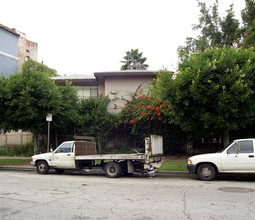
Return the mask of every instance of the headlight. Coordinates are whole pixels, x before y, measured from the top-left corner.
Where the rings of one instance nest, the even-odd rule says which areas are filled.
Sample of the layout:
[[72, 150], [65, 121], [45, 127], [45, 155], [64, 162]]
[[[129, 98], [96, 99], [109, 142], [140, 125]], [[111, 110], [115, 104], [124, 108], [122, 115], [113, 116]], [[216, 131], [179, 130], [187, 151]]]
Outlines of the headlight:
[[192, 162], [189, 158], [188, 160], [188, 164], [192, 164]]

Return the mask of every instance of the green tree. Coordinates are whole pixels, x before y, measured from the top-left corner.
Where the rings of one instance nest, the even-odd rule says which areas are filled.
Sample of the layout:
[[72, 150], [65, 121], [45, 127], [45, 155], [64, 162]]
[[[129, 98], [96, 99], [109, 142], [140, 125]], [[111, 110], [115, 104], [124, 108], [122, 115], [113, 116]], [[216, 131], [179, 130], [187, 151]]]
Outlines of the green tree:
[[254, 0], [246, 0], [246, 6], [244, 10], [242, 10], [242, 18], [244, 25], [244, 26], [243, 30], [245, 34], [244, 43], [245, 47], [251, 47], [251, 46], [255, 47], [255, 4]]
[[27, 69], [23, 69], [20, 74], [12, 75], [6, 82], [6, 92], [5, 105], [6, 111], [3, 117], [4, 118], [9, 120], [6, 120], [7, 124], [4, 123], [1, 127], [7, 130], [16, 130], [20, 129], [29, 131], [33, 132], [37, 131], [41, 132], [45, 131], [45, 120], [46, 114], [50, 112], [55, 113], [56, 106], [58, 106], [57, 100], [59, 100], [60, 94], [57, 89], [55, 85], [44, 73], [40, 72], [35, 72], [31, 69]]
[[[0, 81], [1, 88], [0, 103], [2, 104], [0, 108], [1, 115], [0, 116], [0, 126], [4, 131], [19, 130], [19, 129], [32, 132], [36, 137], [38, 133], [43, 134], [47, 134], [47, 124], [45, 119], [48, 112], [53, 115], [53, 120], [52, 124], [55, 129], [61, 128], [72, 122], [73, 123], [77, 122], [78, 118], [78, 109], [79, 107], [76, 92], [70, 85], [59, 87], [48, 77], [48, 71], [46, 74], [42, 71], [35, 69], [32, 62], [26, 62], [23, 67], [21, 73], [11, 76], [8, 80], [2, 77]], [[35, 146], [35, 151], [37, 150], [37, 146]]]
[[236, 50], [233, 48], [224, 47], [222, 48], [215, 48], [207, 49], [201, 53], [196, 53], [192, 54], [180, 64], [178, 73], [176, 79], [173, 79], [170, 74], [166, 72], [160, 75], [156, 81], [156, 89], [163, 99], [167, 100], [167, 104], [171, 106], [171, 111], [165, 112], [171, 122], [181, 126], [183, 130], [192, 132], [196, 134], [204, 132], [202, 135], [213, 132], [220, 134], [224, 133], [224, 140], [226, 145], [229, 139], [229, 131], [245, 127], [254, 121], [255, 111], [254, 87], [255, 83], [255, 54], [253, 50], [243, 49]]
[[79, 114], [81, 117], [80, 122], [81, 122], [79, 126], [77, 128], [77, 132], [82, 135], [88, 136], [92, 136], [96, 138], [99, 148], [99, 152], [101, 152], [101, 149], [104, 144], [108, 141], [112, 134], [114, 127], [114, 121], [116, 120], [116, 116], [112, 114], [111, 114], [107, 111], [107, 107], [110, 101], [109, 97], [101, 96], [97, 99], [93, 98], [83, 99], [81, 101], [81, 105], [79, 110]]
[[6, 111], [7, 111], [7, 107], [5, 103], [7, 99], [7, 95], [6, 86], [7, 79], [2, 75], [0, 77], [0, 134], [1, 132], [1, 131], [5, 125], [7, 123], [8, 123], [5, 117]]
[[50, 68], [45, 65], [35, 61], [31, 59], [27, 60], [22, 66], [22, 68], [21, 72], [25, 72], [29, 70], [35, 72], [41, 72], [48, 76], [49, 77], [57, 76], [56, 71]]
[[222, 34], [222, 38], [221, 40], [223, 45], [232, 45], [234, 40], [238, 39], [240, 37], [241, 33], [241, 31], [239, 27], [240, 23], [239, 22], [235, 17], [233, 9], [233, 4], [231, 4], [229, 9], [227, 11], [227, 16], [220, 22], [221, 24]]
[[58, 106], [56, 106], [56, 110], [53, 116], [54, 117], [52, 123], [52, 130], [54, 130], [55, 135], [61, 133], [62, 135], [65, 134], [71, 135], [75, 133], [75, 127], [80, 125], [81, 115], [79, 115], [80, 101], [77, 95], [77, 93], [75, 89], [71, 86], [71, 83], [66, 83], [66, 85], [62, 86], [56, 86], [57, 88], [58, 94], [59, 94], [57, 102], [58, 102]]
[[125, 60], [120, 62], [125, 63], [121, 66], [121, 70], [145, 70], [150, 66], [146, 64], [145, 63], [147, 59], [146, 57], [141, 57], [143, 56], [143, 52], [139, 53], [138, 49], [133, 50], [132, 48], [131, 51], [127, 51], [125, 56], [122, 58]]
[[186, 50], [189, 53], [194, 52], [203, 51], [208, 48], [226, 45], [232, 45], [233, 41], [234, 40], [240, 37], [240, 33], [239, 24], [238, 20], [234, 18], [233, 6], [231, 3], [229, 10], [227, 10], [227, 16], [222, 19], [219, 15], [218, 10], [218, 1], [216, 0], [212, 7], [207, 7], [206, 3], [197, 0], [198, 4], [200, 8], [199, 23], [192, 26], [194, 31], [200, 31], [200, 34], [195, 38], [190, 37], [186, 38], [185, 46], [180, 46], [178, 49], [181, 57]]

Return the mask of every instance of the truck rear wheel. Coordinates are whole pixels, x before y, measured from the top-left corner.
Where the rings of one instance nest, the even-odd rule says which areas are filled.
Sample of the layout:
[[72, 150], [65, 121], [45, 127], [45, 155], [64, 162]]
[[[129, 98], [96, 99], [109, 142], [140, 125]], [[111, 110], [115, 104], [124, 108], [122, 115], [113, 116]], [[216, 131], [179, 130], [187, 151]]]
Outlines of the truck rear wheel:
[[108, 177], [113, 178], [119, 177], [122, 173], [122, 169], [120, 165], [118, 163], [110, 162], [112, 163], [108, 163], [105, 167], [105, 172]]
[[49, 167], [46, 161], [39, 161], [37, 164], [36, 169], [37, 167], [37, 172], [40, 174], [47, 174], [49, 170]]
[[207, 181], [213, 180], [214, 179], [216, 175], [216, 171], [214, 167], [212, 165], [208, 164], [203, 164], [199, 166], [197, 172], [197, 176], [198, 174], [199, 179]]

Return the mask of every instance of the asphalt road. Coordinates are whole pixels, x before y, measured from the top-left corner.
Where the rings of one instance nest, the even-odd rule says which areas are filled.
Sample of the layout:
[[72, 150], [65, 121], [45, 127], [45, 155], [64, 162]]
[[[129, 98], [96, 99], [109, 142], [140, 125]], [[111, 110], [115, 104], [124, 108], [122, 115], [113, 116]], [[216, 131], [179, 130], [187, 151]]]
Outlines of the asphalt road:
[[224, 177], [211, 182], [200, 181], [192, 177], [174, 175], [166, 177], [124, 177], [112, 179], [102, 175], [84, 175], [72, 174], [60, 175], [56, 174], [40, 175], [33, 171], [14, 171], [0, 170], [0, 219], [55, 219], [82, 219], [86, 220], [95, 219], [134, 219], [138, 220], [165, 219], [187, 219], [191, 220], [204, 219], [246, 219], [244, 220], [254, 219], [255, 211], [255, 182], [254, 178], [246, 178], [242, 179], [236, 178], [231, 179]]

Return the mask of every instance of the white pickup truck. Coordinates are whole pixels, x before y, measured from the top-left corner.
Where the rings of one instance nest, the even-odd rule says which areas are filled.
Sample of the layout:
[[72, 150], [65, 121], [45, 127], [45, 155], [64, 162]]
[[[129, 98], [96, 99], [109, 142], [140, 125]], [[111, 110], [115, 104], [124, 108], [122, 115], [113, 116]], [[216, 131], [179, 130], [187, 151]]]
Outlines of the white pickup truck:
[[92, 140], [82, 140], [81, 136], [79, 140], [63, 142], [60, 146], [50, 153], [46, 153], [32, 156], [31, 159], [31, 165], [36, 166], [38, 174], [47, 174], [50, 169], [55, 169], [57, 173], [62, 173], [66, 170], [79, 170], [88, 172], [92, 170], [103, 170], [108, 177], [118, 177], [124, 173], [125, 174], [129, 175], [137, 172], [142, 173], [146, 173], [145, 164], [149, 165], [154, 162], [159, 162], [161, 159], [161, 155], [163, 155], [163, 137], [156, 135], [152, 135], [145, 139], [145, 153], [141, 153], [137, 152], [133, 154], [97, 154], [96, 143]]
[[190, 173], [196, 174], [202, 180], [213, 180], [218, 173], [255, 173], [255, 154], [254, 149], [255, 143], [255, 139], [240, 139], [234, 141], [228, 146], [224, 149], [219, 152], [215, 153], [207, 154], [203, 154], [195, 156], [188, 158], [188, 163], [187, 167]]

